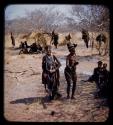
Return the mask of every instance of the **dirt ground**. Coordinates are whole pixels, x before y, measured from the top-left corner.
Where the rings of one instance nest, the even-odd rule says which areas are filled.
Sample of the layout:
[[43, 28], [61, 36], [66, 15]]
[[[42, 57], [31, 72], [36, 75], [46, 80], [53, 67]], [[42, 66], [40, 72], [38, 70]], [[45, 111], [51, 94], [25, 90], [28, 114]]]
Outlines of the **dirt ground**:
[[[5, 63], [4, 68], [4, 117], [9, 121], [14, 121], [37, 122], [102, 122], [106, 121], [106, 120], [108, 116], [109, 108], [105, 105], [106, 99], [95, 99], [93, 94], [97, 91], [95, 83], [85, 82], [81, 80], [86, 80], [93, 72], [94, 67], [98, 66], [97, 65], [97, 61], [100, 60], [107, 63], [108, 65], [108, 71], [109, 69], [109, 56], [100, 56], [99, 57], [98, 52], [95, 48], [92, 52], [90, 48], [86, 49], [84, 45], [83, 40], [80, 44], [79, 42], [76, 51], [77, 59], [79, 63], [77, 67], [77, 86], [75, 96], [75, 100], [67, 99], [66, 98], [66, 83], [64, 75], [65, 61], [66, 56], [68, 52], [66, 45], [64, 46], [59, 46], [58, 49], [52, 48], [53, 52], [53, 53], [60, 61], [62, 65], [60, 69], [60, 84], [59, 91], [62, 95], [61, 99], [48, 102], [45, 97], [47, 96], [47, 94], [44, 89], [41, 79], [42, 68], [41, 70], [42, 56], [43, 58], [44, 54], [31, 54], [33, 55], [24, 54], [18, 55], [19, 51], [18, 49], [15, 49], [10, 46], [6, 46], [4, 51], [5, 55], [4, 59]], [[55, 111], [54, 115], [50, 115], [52, 111]]]

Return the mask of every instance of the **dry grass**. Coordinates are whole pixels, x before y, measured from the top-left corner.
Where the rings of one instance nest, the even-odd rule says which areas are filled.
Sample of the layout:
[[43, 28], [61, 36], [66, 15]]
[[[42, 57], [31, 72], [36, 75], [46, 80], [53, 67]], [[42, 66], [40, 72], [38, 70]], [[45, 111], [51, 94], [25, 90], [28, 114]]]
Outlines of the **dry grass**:
[[[34, 35], [33, 34], [33, 38], [35, 36], [38, 43], [39, 43], [45, 46], [46, 44], [50, 44], [50, 42], [51, 38], [47, 35], [45, 33], [45, 35], [38, 33]], [[71, 41], [74, 43], [76, 43], [81, 44], [83, 41], [81, 37], [82, 37], [82, 36], [81, 32], [77, 32], [73, 33], [70, 33], [72, 37]], [[66, 44], [65, 36], [69, 33], [59, 33], [59, 45], [61, 45], [61, 46]], [[5, 37], [5, 47], [12, 47], [11, 42], [10, 36], [8, 35], [6, 36]], [[16, 46], [20, 46], [19, 45], [21, 41], [25, 41], [27, 39], [21, 39], [21, 37], [19, 37], [23, 34], [19, 34], [21, 35], [17, 35], [19, 36], [15, 38], [16, 44]], [[95, 40], [97, 35], [100, 33], [97, 32], [93, 32], [94, 41], [95, 45], [96, 48], [97, 44], [96, 46], [96, 40]], [[36, 40], [32, 39], [32, 37], [29, 37], [28, 42], [28, 44], [31, 44]], [[108, 41], [107, 42], [108, 44], [110, 40], [109, 37], [109, 33], [105, 32], [104, 33], [106, 36]], [[92, 41], [92, 32], [89, 32], [90, 36], [90, 40]]]
[[[55, 100], [50, 103], [45, 103], [45, 104], [47, 108], [46, 110], [39, 99], [42, 97], [45, 97], [46, 93], [45, 93], [41, 78], [42, 68], [41, 63], [42, 65], [42, 60], [43, 54], [34, 54], [30, 55], [28, 54], [24, 54], [18, 55], [17, 50], [13, 49], [9, 49], [11, 48], [11, 41], [9, 36], [4, 36], [6, 37], [5, 46], [5, 68], [4, 77], [5, 81], [4, 86], [5, 86], [4, 93], [5, 98], [4, 101], [4, 117], [10, 121], [14, 121], [41, 122], [52, 122], [50, 121], [57, 122], [83, 122], [88, 122], [88, 121], [92, 122], [96, 122], [105, 121], [108, 113], [108, 109], [107, 107], [103, 109], [101, 108], [96, 108], [96, 107], [95, 103], [99, 100], [93, 99], [93, 94], [90, 92], [94, 92], [96, 88], [95, 89], [95, 84], [87, 82], [88, 83], [84, 83], [80, 80], [86, 80], [89, 76], [88, 74], [93, 72], [94, 67], [98, 66], [97, 65], [97, 60], [101, 60], [105, 62], [109, 65], [109, 58], [108, 56], [102, 57], [98, 55], [96, 55], [97, 51], [93, 50], [93, 55], [95, 51], [95, 55], [91, 56], [91, 49], [87, 49], [84, 45], [83, 41], [81, 38], [81, 33], [77, 32], [72, 34], [72, 39], [71, 41], [78, 43], [78, 46], [76, 51], [77, 57], [79, 64], [77, 67], [77, 87], [75, 96], [76, 100], [73, 100], [73, 101], [65, 99], [66, 95], [66, 83], [64, 75], [65, 62], [65, 58], [68, 53], [67, 47], [65, 46], [59, 46], [58, 49], [52, 49], [55, 56], [58, 58], [62, 65], [60, 69], [60, 86], [59, 90], [60, 92], [63, 96], [61, 100]], [[65, 43], [64, 39], [66, 34], [68, 33], [63, 33], [65, 34], [60, 34], [59, 39], [59, 43], [62, 45], [66, 44]], [[21, 39], [20, 38], [16, 38], [16, 46], [18, 46]], [[55, 115], [53, 116], [50, 115], [52, 111], [55, 111]], [[48, 40], [49, 42], [49, 37], [45, 35]], [[93, 114], [94, 112], [96, 115], [95, 117]], [[29, 41], [29, 44], [33, 42]], [[11, 103], [11, 102], [15, 102], [16, 103]]]
[[25, 58], [25, 55], [23, 54], [20, 55], [21, 58]]

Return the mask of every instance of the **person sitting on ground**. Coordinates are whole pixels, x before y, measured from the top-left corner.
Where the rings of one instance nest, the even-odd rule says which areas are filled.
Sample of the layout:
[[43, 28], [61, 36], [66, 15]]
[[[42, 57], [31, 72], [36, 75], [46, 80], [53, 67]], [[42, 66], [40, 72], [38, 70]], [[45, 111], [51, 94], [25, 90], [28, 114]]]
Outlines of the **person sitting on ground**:
[[27, 54], [28, 52], [28, 50], [25, 44], [26, 43], [21, 41], [19, 48], [21, 49], [19, 53], [19, 54], [22, 53]]
[[103, 63], [103, 67], [101, 68], [103, 68], [102, 73], [102, 77], [101, 90], [101, 94], [100, 92], [101, 96], [106, 97], [108, 96], [109, 86], [109, 71], [107, 69], [107, 64], [105, 63]]
[[89, 76], [89, 79], [85, 81], [86, 83], [86, 81], [93, 82], [93, 80], [96, 84], [97, 90], [97, 97], [100, 95], [101, 91], [101, 85], [103, 81], [103, 77], [102, 72], [103, 68], [102, 67], [103, 62], [101, 61], [96, 62], [98, 63], [98, 67], [94, 68], [93, 74], [90, 78]]
[[30, 48], [29, 47], [27, 43], [27, 41], [25, 41], [24, 44], [26, 48]]
[[19, 47], [20, 49], [24, 48], [24, 42], [21, 41]]
[[40, 44], [39, 45], [38, 43], [37, 48], [41, 53], [42, 49], [42, 48]]
[[35, 41], [30, 47], [30, 52], [37, 52], [37, 45]]

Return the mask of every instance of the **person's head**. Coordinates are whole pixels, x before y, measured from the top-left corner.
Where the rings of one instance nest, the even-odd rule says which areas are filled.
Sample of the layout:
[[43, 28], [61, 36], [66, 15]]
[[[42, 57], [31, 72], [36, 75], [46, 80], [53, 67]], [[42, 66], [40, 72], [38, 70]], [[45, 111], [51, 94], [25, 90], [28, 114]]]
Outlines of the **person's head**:
[[69, 49], [69, 51], [72, 55], [75, 54], [75, 48], [71, 48], [73, 49]]
[[103, 61], [98, 61], [97, 64], [98, 62], [98, 67], [101, 68], [103, 63], [101, 62]]
[[24, 42], [27, 43], [27, 41]]
[[50, 57], [51, 53], [51, 46], [49, 45], [45, 47], [47, 55], [49, 55]]
[[103, 69], [106, 69], [107, 67], [107, 63], [103, 63]]
[[72, 55], [75, 54], [75, 49], [77, 46], [77, 44], [71, 44], [71, 42], [68, 46], [68, 49], [69, 51]]

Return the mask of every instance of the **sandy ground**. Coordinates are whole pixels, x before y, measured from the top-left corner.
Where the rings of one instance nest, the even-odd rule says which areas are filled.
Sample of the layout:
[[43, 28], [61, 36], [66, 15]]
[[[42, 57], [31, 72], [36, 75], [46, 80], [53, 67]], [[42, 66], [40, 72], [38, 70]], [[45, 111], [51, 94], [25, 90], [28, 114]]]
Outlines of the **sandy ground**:
[[[76, 49], [77, 59], [79, 63], [77, 67], [77, 86], [75, 96], [76, 100], [67, 100], [66, 97], [66, 83], [64, 75], [65, 60], [66, 56], [68, 53], [67, 47], [65, 46], [61, 46], [56, 49], [53, 46], [53, 53], [60, 61], [62, 65], [60, 69], [60, 86], [59, 91], [62, 95], [61, 99], [57, 100], [53, 100], [52, 102], [47, 102], [45, 96], [46, 98], [47, 94], [44, 90], [44, 87], [41, 80], [41, 75], [42, 71], [41, 66], [42, 56], [43, 58], [44, 54], [31, 54], [33, 55], [24, 54], [18, 55], [19, 51], [19, 50], [11, 48], [12, 47], [6, 47], [4, 53], [5, 53], [4, 62], [5, 60], [4, 71], [4, 117], [9, 121], [20, 121], [43, 122], [105, 122], [108, 116], [109, 109], [106, 105], [101, 105], [107, 100], [103, 99], [95, 99], [94, 96], [94, 92], [96, 92], [96, 88], [95, 83], [85, 82], [81, 80], [86, 80], [93, 72], [94, 67], [98, 66], [97, 65], [97, 60], [101, 60], [107, 63], [108, 65], [108, 70], [109, 68], [109, 56], [99, 56], [97, 50], [95, 50], [95, 48], [92, 52], [91, 49], [92, 48], [86, 49], [83, 42], [79, 43]], [[52, 117], [51, 113], [53, 110], [55, 113]]]

